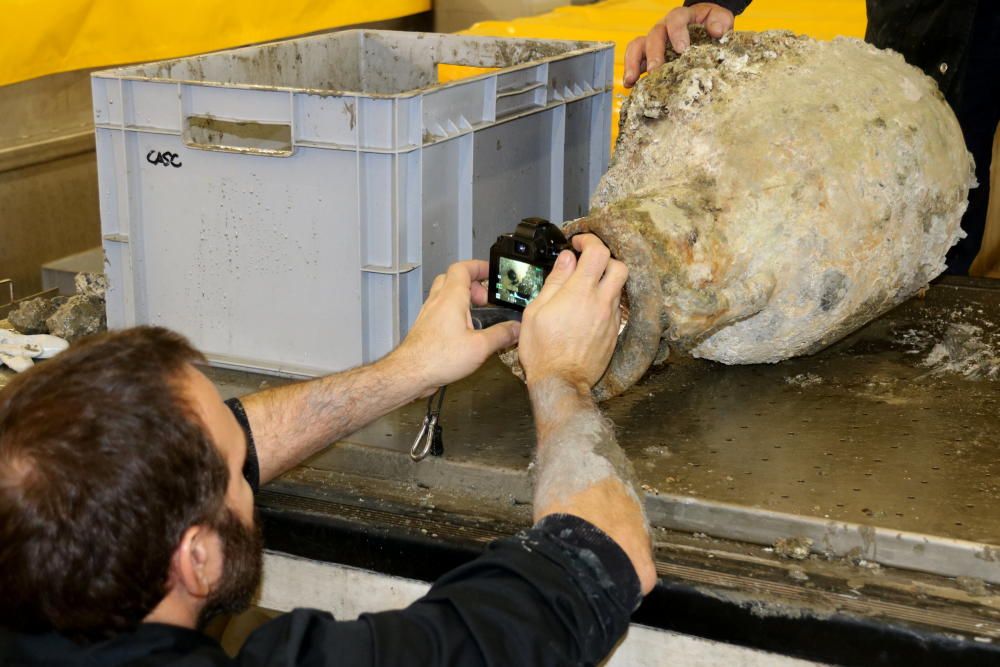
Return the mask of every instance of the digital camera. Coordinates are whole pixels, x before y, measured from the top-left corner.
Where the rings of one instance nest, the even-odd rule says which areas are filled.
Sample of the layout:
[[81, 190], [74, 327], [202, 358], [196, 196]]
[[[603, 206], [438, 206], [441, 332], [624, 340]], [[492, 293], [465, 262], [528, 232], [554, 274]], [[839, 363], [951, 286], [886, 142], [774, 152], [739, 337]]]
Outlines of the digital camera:
[[521, 311], [536, 297], [541, 290], [545, 279], [551, 271], [560, 252], [572, 248], [558, 226], [540, 218], [533, 217], [522, 220], [513, 233], [501, 235], [490, 249], [489, 303]]

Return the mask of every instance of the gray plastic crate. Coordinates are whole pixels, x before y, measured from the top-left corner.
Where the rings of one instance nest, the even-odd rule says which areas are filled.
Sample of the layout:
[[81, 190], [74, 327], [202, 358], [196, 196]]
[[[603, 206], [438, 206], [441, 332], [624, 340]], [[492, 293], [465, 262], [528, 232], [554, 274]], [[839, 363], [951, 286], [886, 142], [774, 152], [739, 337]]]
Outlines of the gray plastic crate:
[[[215, 364], [297, 375], [315, 375], [375, 360], [396, 345], [412, 323], [433, 278], [455, 260], [486, 256], [495, 237], [530, 215], [560, 221], [586, 214], [589, 196], [609, 163], [613, 49], [612, 44], [493, 38], [422, 33], [354, 30], [100, 72], [92, 79], [104, 245], [109, 280], [108, 319], [112, 328], [155, 323], [184, 332]], [[440, 63], [495, 69], [447, 83], [437, 81]]]

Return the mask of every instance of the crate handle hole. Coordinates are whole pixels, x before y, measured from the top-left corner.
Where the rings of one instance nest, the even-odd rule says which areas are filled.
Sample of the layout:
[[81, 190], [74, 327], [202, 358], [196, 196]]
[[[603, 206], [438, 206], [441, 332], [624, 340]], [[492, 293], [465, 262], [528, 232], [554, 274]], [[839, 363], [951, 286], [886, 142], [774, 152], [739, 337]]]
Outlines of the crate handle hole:
[[227, 120], [208, 115], [191, 115], [185, 118], [183, 137], [184, 143], [189, 147], [195, 149], [280, 157], [288, 157], [294, 153], [291, 125], [286, 123], [272, 123], [238, 120]]
[[442, 84], [458, 80], [465, 79], [488, 74], [498, 71], [498, 67], [482, 65], [474, 65], [466, 63], [438, 62], [436, 66], [437, 83]]

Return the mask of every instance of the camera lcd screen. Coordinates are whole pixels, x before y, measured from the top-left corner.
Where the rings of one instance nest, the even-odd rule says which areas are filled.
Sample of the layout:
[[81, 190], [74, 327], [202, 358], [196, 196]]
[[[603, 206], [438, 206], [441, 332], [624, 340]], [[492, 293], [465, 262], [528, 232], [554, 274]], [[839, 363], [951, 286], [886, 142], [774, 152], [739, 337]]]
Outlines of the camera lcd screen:
[[520, 261], [505, 257], [500, 257], [499, 262], [495, 298], [506, 303], [522, 306], [526, 306], [539, 294], [544, 282], [544, 272], [542, 268]]

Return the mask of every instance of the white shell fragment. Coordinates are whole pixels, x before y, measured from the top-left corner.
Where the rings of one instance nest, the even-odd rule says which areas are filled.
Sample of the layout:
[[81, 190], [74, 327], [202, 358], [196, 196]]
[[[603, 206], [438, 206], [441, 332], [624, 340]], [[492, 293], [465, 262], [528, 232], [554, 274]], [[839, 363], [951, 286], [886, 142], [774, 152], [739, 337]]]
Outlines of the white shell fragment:
[[29, 335], [22, 334], [6, 329], [0, 329], [0, 364], [7, 366], [16, 372], [24, 372], [33, 366], [33, 358], [46, 359], [52, 357], [68, 348], [69, 343], [64, 339], [49, 334]]
[[19, 373], [27, 370], [33, 367], [34, 363], [31, 357], [21, 354], [13, 354], [0, 349], [0, 363]]
[[39, 353], [31, 356], [44, 359], [52, 357], [68, 348], [69, 344], [66, 340], [57, 336], [47, 334], [27, 335], [4, 329], [0, 329], [0, 345], [19, 345], [37, 349]]

